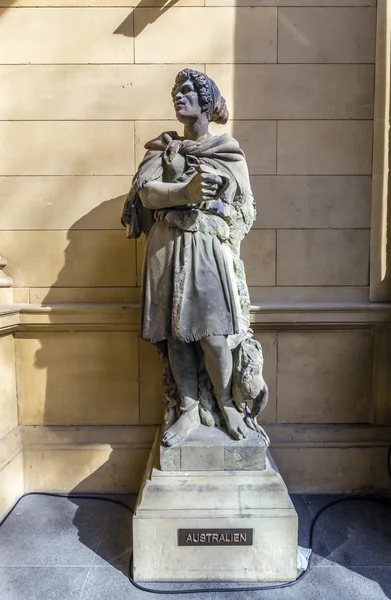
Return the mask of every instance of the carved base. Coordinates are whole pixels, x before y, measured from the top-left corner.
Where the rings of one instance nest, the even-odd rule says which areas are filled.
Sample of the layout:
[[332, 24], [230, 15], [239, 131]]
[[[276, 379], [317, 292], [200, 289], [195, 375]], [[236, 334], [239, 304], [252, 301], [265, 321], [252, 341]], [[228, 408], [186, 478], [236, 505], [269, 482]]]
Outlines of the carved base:
[[133, 522], [134, 576], [136, 581], [286, 581], [297, 578], [297, 515], [289, 497], [285, 484], [269, 457], [265, 469], [261, 471], [189, 471], [185, 473], [161, 471], [158, 467], [160, 437], [158, 433], [139, 495]]
[[160, 444], [160, 467], [162, 471], [219, 471], [248, 470], [261, 471], [266, 468], [266, 459], [267, 449], [263, 440], [249, 429], [247, 438], [239, 441], [231, 438], [221, 429], [200, 425], [195, 431], [191, 432], [184, 442], [177, 446], [169, 447]]

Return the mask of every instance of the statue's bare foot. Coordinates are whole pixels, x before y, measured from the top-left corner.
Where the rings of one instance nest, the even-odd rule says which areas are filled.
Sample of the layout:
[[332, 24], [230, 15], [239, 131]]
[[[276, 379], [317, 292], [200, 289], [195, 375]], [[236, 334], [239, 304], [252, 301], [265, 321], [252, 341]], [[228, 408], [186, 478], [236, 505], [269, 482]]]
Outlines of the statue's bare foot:
[[183, 413], [176, 422], [165, 431], [162, 437], [162, 443], [167, 446], [172, 446], [180, 443], [188, 436], [190, 432], [197, 428], [201, 423], [199, 414], [198, 405], [197, 407], [190, 411]]
[[247, 426], [258, 434], [261, 439], [263, 440], [267, 447], [270, 445], [270, 440], [267, 434], [263, 428], [261, 427], [257, 421], [256, 417], [253, 418], [249, 416], [248, 416], [244, 419]]
[[247, 437], [247, 428], [245, 423], [243, 419], [243, 414], [239, 412], [235, 406], [221, 406], [221, 409], [223, 416], [228, 432], [234, 439], [239, 440]]

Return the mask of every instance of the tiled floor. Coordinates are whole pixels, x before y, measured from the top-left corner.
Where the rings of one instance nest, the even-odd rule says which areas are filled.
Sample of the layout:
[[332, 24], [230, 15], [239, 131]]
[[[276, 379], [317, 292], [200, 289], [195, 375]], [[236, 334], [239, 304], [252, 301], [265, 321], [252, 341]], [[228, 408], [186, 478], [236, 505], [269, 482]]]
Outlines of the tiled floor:
[[[0, 600], [118, 600], [158, 598], [156, 594], [148, 594], [133, 587], [127, 577], [127, 573], [131, 547], [131, 513], [119, 506], [99, 500], [73, 500], [40, 496], [30, 496], [22, 499], [12, 514], [0, 529]], [[368, 502], [345, 502], [333, 507], [321, 517], [316, 528], [312, 566], [306, 578], [298, 585], [281, 590], [224, 593], [212, 592], [191, 595], [179, 594], [177, 598], [246, 600], [250, 598], [277, 600], [372, 600], [391, 599], [391, 508]], [[310, 522], [318, 510], [335, 497], [327, 496], [304, 496], [296, 495], [292, 497], [299, 515], [299, 544], [307, 547]], [[187, 584], [150, 584], [151, 588], [182, 590], [194, 586]], [[123, 496], [117, 498], [133, 505], [135, 497]], [[217, 588], [219, 584], [204, 584], [205, 588]]]

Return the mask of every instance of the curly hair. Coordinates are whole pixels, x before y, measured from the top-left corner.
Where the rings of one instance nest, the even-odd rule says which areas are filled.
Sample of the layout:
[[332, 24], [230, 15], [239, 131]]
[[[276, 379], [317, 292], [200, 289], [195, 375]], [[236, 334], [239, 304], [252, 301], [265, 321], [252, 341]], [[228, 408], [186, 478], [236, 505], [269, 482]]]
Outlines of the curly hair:
[[193, 69], [186, 68], [180, 71], [176, 77], [174, 86], [171, 93], [173, 100], [175, 99], [176, 91], [178, 87], [188, 80], [192, 81], [197, 91], [202, 112], [206, 112], [208, 121], [213, 121], [217, 123], [224, 124], [227, 122], [229, 114], [225, 99], [222, 96], [215, 82], [204, 73]]

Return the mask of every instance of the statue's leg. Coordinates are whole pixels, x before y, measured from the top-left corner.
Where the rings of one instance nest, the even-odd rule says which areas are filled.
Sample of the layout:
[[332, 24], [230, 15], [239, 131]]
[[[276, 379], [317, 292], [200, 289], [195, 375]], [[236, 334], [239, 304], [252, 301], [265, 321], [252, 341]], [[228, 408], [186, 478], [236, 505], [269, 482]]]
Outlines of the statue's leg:
[[168, 344], [168, 353], [171, 368], [181, 401], [180, 409], [183, 413], [175, 423], [164, 432], [162, 440], [165, 445], [170, 446], [177, 444], [184, 440], [189, 433], [200, 425], [200, 419], [198, 407], [198, 363], [196, 350], [193, 343], [185, 343], [172, 338], [167, 340]]
[[247, 428], [242, 415], [235, 406], [232, 397], [232, 381], [233, 361], [232, 354], [225, 336], [211, 336], [200, 340], [200, 342], [204, 355], [205, 366], [212, 383], [216, 397], [224, 419], [229, 434], [235, 439], [241, 439], [247, 437]]

